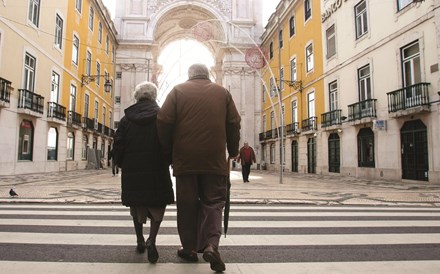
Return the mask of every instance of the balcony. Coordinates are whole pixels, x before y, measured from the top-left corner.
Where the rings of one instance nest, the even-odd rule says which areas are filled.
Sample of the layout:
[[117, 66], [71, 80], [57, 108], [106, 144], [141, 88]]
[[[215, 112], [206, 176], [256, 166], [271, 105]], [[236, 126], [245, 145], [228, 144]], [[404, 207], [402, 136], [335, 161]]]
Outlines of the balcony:
[[401, 89], [397, 90], [387, 93], [388, 101], [388, 112], [390, 117], [399, 117], [404, 116], [411, 115], [415, 113], [419, 113], [425, 111], [429, 111], [429, 102], [428, 87], [431, 83], [419, 83], [414, 85], [408, 86]]
[[68, 111], [68, 117], [67, 124], [68, 126], [81, 127], [82, 123], [81, 114], [77, 113], [73, 111]]
[[309, 119], [302, 120], [301, 127], [301, 129], [303, 132], [308, 131], [316, 131], [317, 129], [317, 117], [315, 116], [311, 117], [307, 118]]
[[9, 107], [10, 103], [10, 97], [12, 89], [12, 85], [11, 87], [12, 82], [0, 77], [0, 107]]
[[62, 121], [62, 122], [66, 121], [66, 109], [65, 107], [54, 102], [48, 102], [48, 106], [47, 117], [51, 119], [51, 120], [55, 122], [58, 121]]
[[37, 94], [25, 89], [19, 89], [18, 111], [19, 113], [23, 113], [37, 117], [41, 117], [43, 116], [44, 104], [44, 99], [41, 95]]
[[83, 117], [82, 120], [82, 125], [83, 129], [85, 129], [94, 131], [95, 129], [95, 120], [91, 118], [85, 117]]
[[353, 122], [355, 124], [359, 124], [367, 122], [371, 122], [375, 117], [376, 119], [376, 103], [377, 99], [369, 99], [354, 104], [348, 105], [348, 120], [349, 122]]
[[288, 124], [286, 127], [285, 133], [289, 136], [290, 135], [298, 134], [300, 132], [299, 127], [299, 123], [297, 122], [293, 122], [295, 123]]
[[342, 110], [338, 109], [339, 110], [335, 110], [321, 114], [321, 126], [322, 128], [326, 128], [334, 126], [341, 125], [342, 123]]

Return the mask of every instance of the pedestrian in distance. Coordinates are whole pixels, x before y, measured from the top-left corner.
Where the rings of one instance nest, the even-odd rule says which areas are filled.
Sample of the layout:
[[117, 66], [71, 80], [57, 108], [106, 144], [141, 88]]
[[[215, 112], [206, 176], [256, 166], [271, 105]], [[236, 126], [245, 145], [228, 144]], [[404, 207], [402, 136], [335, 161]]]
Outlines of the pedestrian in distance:
[[236, 159], [239, 164], [241, 161], [243, 183], [244, 182], [245, 183], [249, 182], [249, 177], [250, 173], [251, 165], [256, 162], [255, 152], [254, 152], [253, 148], [249, 145], [247, 141], [245, 141], [243, 147], [240, 148], [239, 154], [237, 158]]
[[116, 162], [115, 156], [114, 149], [111, 149], [109, 153], [109, 160], [111, 160], [112, 172], [113, 176], [117, 175], [119, 172], [119, 168]]
[[[156, 102], [157, 88], [153, 83], [143, 82], [135, 87], [134, 96], [136, 103], [125, 109], [125, 116], [121, 119], [114, 137], [114, 157], [116, 157], [117, 165], [122, 168], [121, 185], [122, 191], [121, 196], [122, 204], [130, 207], [130, 213], [133, 219], [137, 240], [137, 252], [144, 253], [147, 248], [148, 260], [152, 263], [157, 262], [159, 256], [156, 246], [156, 239], [166, 209], [166, 205], [174, 202], [174, 196], [169, 169], [169, 162], [165, 157], [159, 143], [157, 132], [156, 119], [159, 108]], [[150, 233], [146, 242], [143, 234], [143, 226], [146, 222], [148, 217], [150, 221]]]
[[187, 261], [194, 262], [198, 261], [198, 253], [203, 253], [203, 259], [209, 263], [212, 270], [219, 272], [225, 271], [225, 265], [218, 250], [222, 227], [222, 213], [225, 205], [227, 192], [227, 151], [229, 159], [235, 157], [238, 153], [240, 133], [240, 116], [231, 95], [228, 90], [210, 81], [208, 68], [202, 64], [194, 64], [188, 68], [188, 81], [175, 86], [168, 95], [158, 115], [158, 128], [159, 138], [166, 152], [172, 154], [173, 174], [176, 178], [176, 196], [178, 232], [182, 246], [177, 252], [178, 256]]

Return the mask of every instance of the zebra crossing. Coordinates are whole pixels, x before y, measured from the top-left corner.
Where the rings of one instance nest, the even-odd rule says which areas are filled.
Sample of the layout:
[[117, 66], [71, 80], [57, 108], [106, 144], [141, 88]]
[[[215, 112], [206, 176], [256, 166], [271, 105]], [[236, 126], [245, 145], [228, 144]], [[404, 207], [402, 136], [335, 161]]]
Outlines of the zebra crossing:
[[[229, 225], [228, 235], [221, 238], [220, 252], [226, 264], [226, 273], [440, 273], [440, 208], [431, 207], [314, 206], [282, 205], [246, 205], [232, 204]], [[113, 273], [210, 273], [209, 265], [199, 255], [200, 263], [193, 264], [185, 263], [175, 255], [180, 243], [176, 227], [176, 209], [174, 205], [168, 207], [157, 241], [160, 257], [157, 264], [148, 264], [146, 254], [137, 254], [135, 250], [136, 240], [128, 208], [120, 205], [14, 204], [0, 204], [0, 273], [94, 273], [98, 272]], [[148, 224], [143, 230], [148, 236]]]

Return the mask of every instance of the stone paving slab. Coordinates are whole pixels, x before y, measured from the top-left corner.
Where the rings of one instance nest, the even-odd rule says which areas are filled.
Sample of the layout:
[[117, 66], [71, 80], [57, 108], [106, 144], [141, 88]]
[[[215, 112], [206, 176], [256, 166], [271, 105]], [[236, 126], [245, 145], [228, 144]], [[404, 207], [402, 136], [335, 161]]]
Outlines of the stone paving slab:
[[[267, 203], [290, 204], [325, 205], [407, 205], [440, 206], [440, 185], [432, 184], [425, 182], [407, 182], [379, 180], [374, 181], [349, 177], [288, 173], [283, 173], [283, 183], [280, 184], [279, 174], [274, 172], [252, 170], [249, 183], [243, 183], [241, 177], [241, 171], [233, 170], [230, 175], [231, 185], [231, 203]], [[120, 176], [112, 176], [110, 168], [98, 170], [81, 170], [53, 173], [0, 176], [0, 203], [9, 202], [54, 203], [120, 203]], [[13, 198], [9, 197], [9, 190], [12, 186], [20, 196]]]

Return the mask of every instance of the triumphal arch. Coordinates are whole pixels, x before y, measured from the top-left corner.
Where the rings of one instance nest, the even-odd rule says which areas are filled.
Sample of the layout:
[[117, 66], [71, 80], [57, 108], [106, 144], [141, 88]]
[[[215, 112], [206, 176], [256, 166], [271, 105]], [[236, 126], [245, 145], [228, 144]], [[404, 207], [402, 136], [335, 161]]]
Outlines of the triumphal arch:
[[222, 85], [230, 90], [242, 118], [241, 141], [247, 140], [260, 154], [258, 136], [260, 131], [261, 97], [261, 78], [255, 66], [249, 65], [249, 56], [260, 43], [260, 37], [263, 31], [262, 20], [262, 0], [122, 0], [116, 2], [116, 15], [114, 20], [118, 33], [118, 47], [116, 57], [115, 102], [115, 122], [124, 116], [123, 110], [133, 103], [131, 96], [135, 86], [145, 80], [156, 82], [164, 72], [158, 62], [158, 58], [165, 47], [172, 42], [181, 39], [194, 39], [207, 47], [213, 56], [215, 64], [212, 70], [213, 77], [217, 83]]

